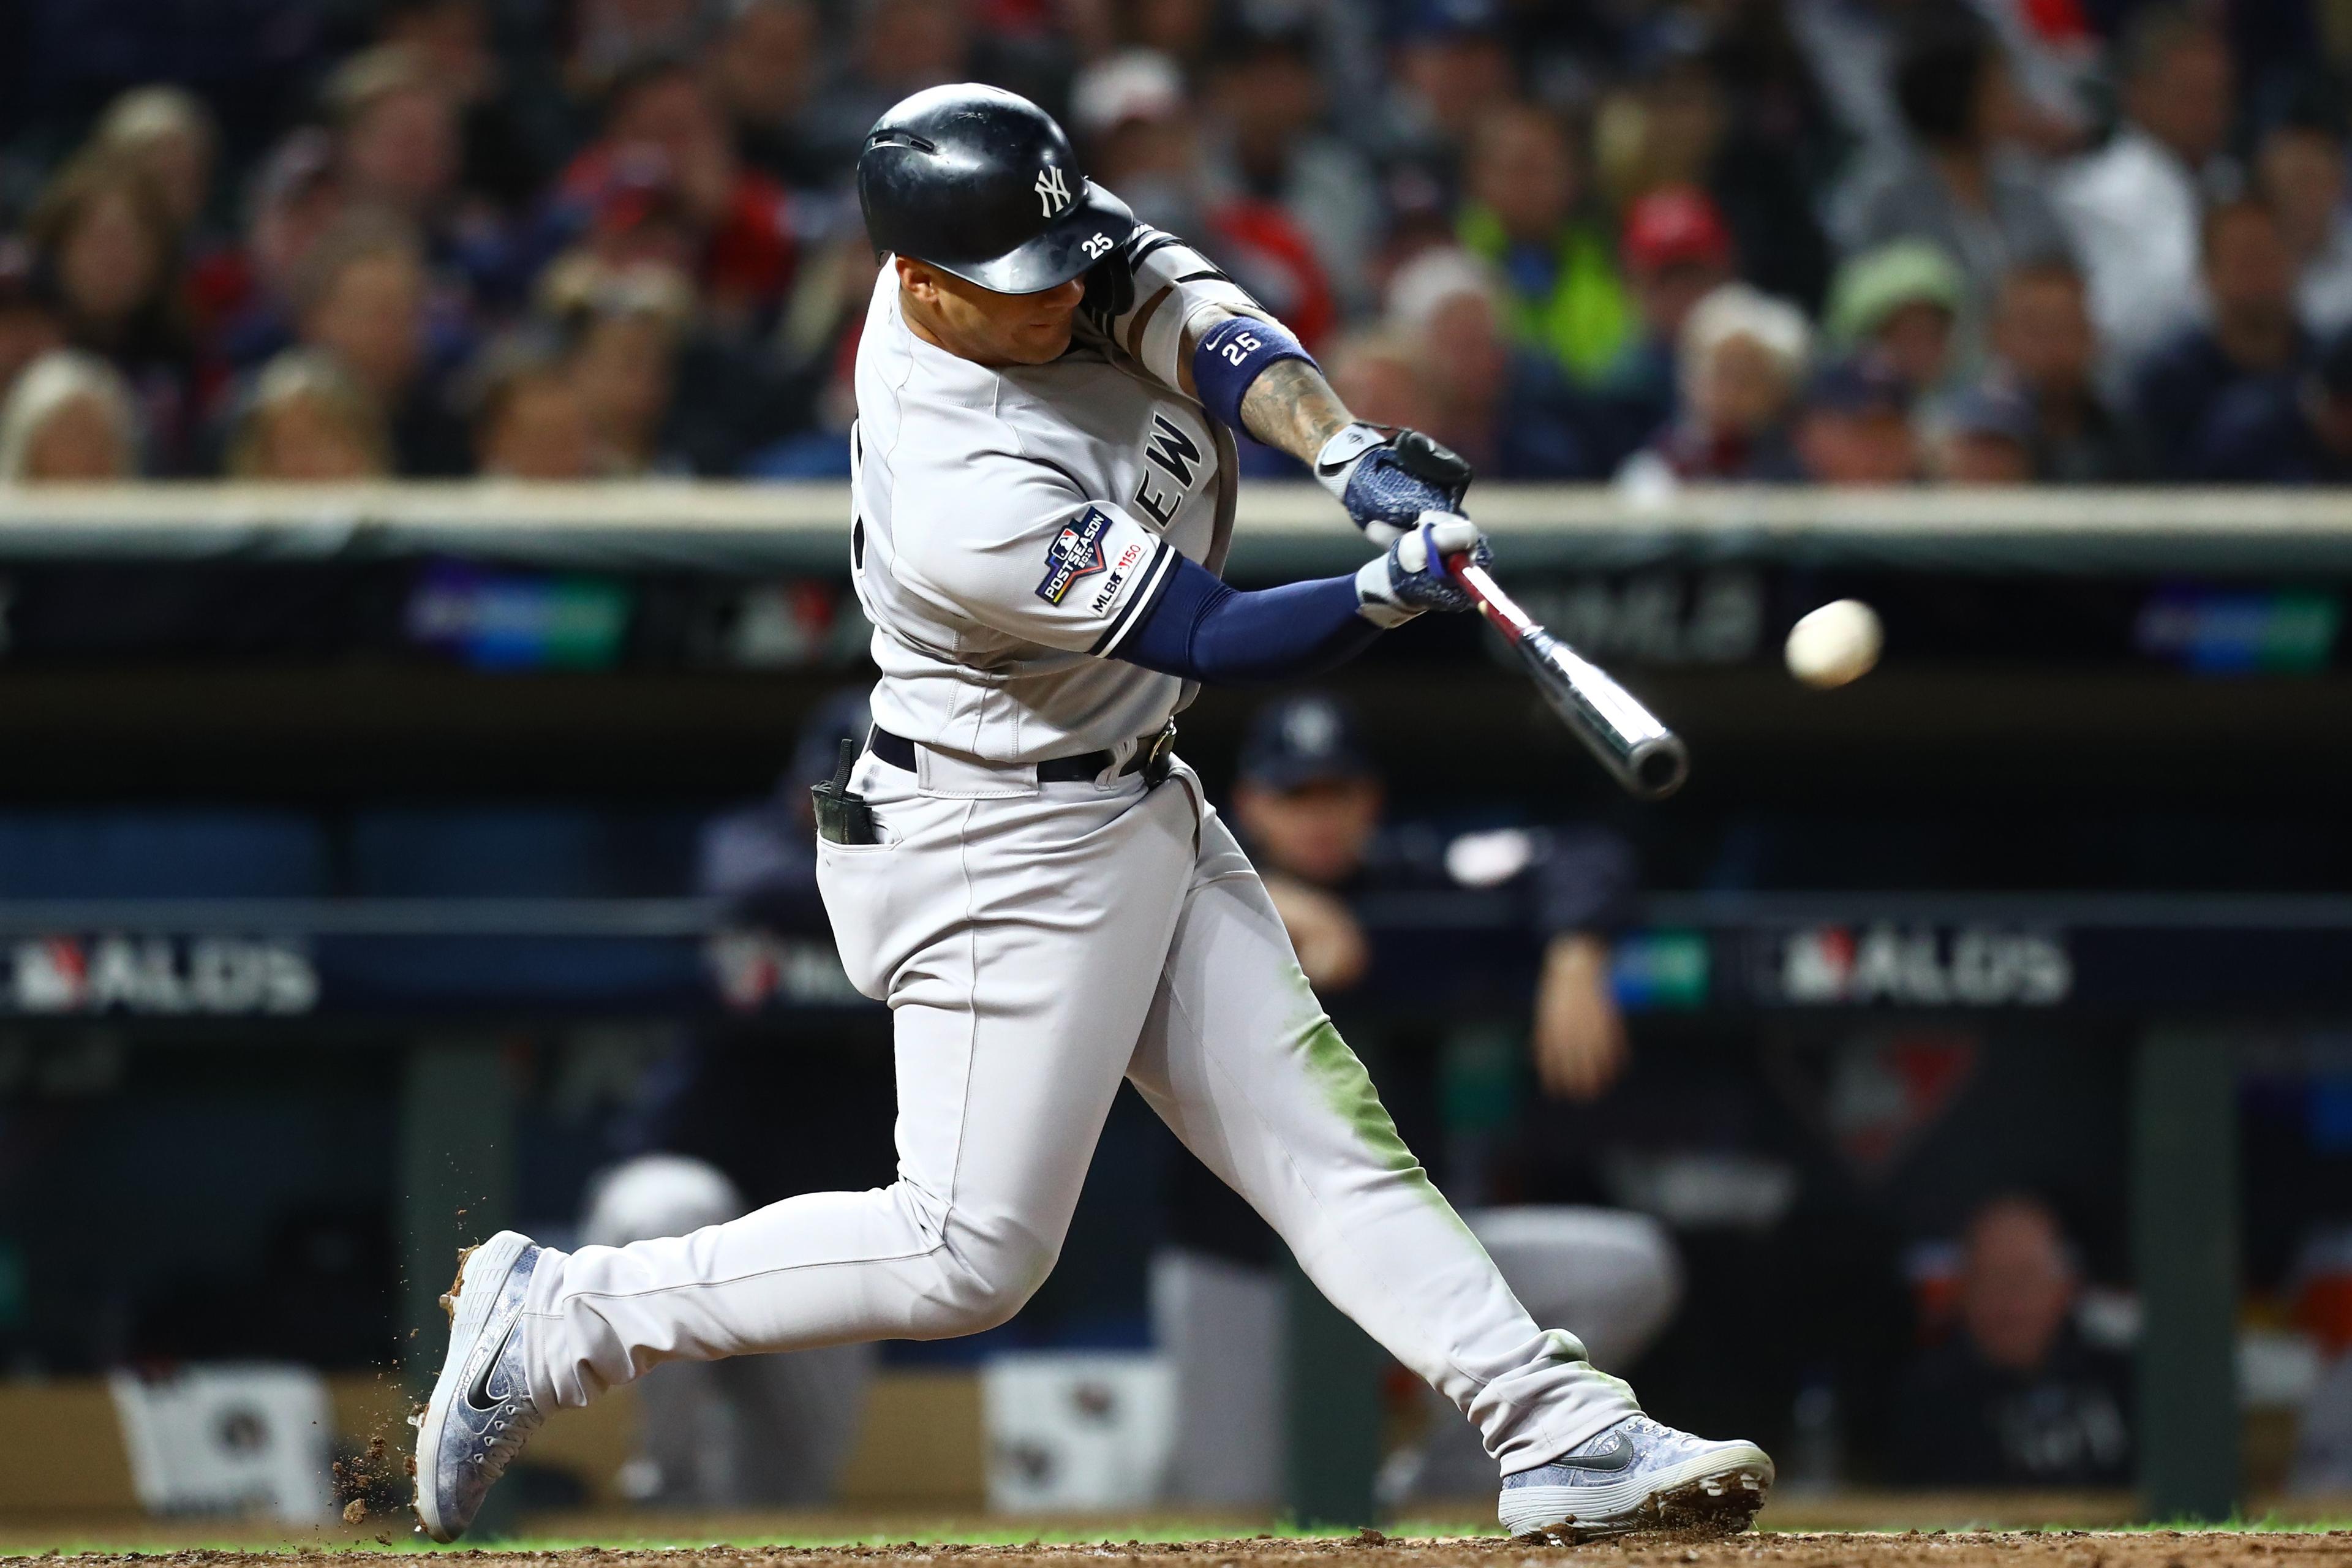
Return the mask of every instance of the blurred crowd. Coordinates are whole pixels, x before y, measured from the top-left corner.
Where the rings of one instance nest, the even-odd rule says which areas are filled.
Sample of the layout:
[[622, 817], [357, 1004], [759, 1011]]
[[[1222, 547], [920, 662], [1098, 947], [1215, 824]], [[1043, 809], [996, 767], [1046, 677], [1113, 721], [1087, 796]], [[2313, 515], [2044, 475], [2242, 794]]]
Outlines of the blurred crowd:
[[1089, 172], [1152, 223], [1189, 236], [1300, 333], [1360, 416], [1431, 430], [1493, 476], [1664, 486], [1701, 479], [1842, 483], [2328, 482], [2352, 477], [2352, 207], [2347, 191], [2347, 0], [17, 0], [0, 10], [0, 479], [820, 477], [846, 473], [850, 364], [874, 271], [850, 181], [863, 132], [898, 97], [940, 81], [982, 79], [1030, 94], [1063, 118]]

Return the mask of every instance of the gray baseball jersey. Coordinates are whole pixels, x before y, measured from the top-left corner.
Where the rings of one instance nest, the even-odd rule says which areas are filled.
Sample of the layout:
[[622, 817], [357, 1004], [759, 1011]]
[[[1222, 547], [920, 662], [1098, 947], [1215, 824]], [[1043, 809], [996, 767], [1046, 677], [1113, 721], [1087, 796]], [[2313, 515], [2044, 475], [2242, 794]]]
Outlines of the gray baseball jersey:
[[1015, 764], [1108, 748], [1159, 731], [1193, 695], [1187, 682], [1112, 658], [1180, 555], [1219, 571], [1231, 533], [1235, 484], [1233, 442], [1176, 381], [1183, 321], [1206, 308], [1259, 313], [1248, 297], [1187, 247], [1145, 231], [1133, 305], [1120, 312], [1082, 312], [1071, 352], [1046, 365], [984, 368], [921, 340], [906, 326], [894, 268], [881, 268], [867, 315], [855, 374], [860, 417], [853, 437], [855, 579], [881, 674], [872, 702], [878, 725], [926, 745], [981, 760]]
[[1273, 1223], [1318, 1287], [1467, 1415], [1506, 1472], [1542, 1464], [1637, 1408], [1623, 1384], [1591, 1367], [1572, 1334], [1539, 1328], [1398, 1136], [1361, 1067], [1321, 1011], [1265, 889], [1181, 759], [1164, 783], [1139, 773], [1042, 781], [1028, 763], [1117, 745], [1160, 727], [1188, 694], [1180, 681], [1109, 658], [1180, 556], [1219, 566], [1233, 517], [1234, 450], [1177, 387], [1177, 356], [1192, 313], [1248, 300], [1186, 247], [1146, 230], [1130, 247], [1139, 274], [1133, 300], [1089, 316], [1072, 353], [1048, 365], [991, 371], [919, 342], [906, 329], [891, 269], [879, 279], [858, 361], [856, 574], [882, 673], [872, 704], [878, 723], [919, 743], [912, 773], [867, 751], [848, 780], [875, 813], [873, 843], [818, 842], [817, 879], [852, 984], [892, 1007], [898, 1087], [898, 1179], [885, 1190], [803, 1194], [686, 1237], [541, 1252], [525, 1307], [530, 1386], [543, 1406], [577, 1405], [663, 1361], [971, 1332], [1005, 1321], [1053, 1267], [1113, 1094], [1131, 1081], [1189, 1148]]

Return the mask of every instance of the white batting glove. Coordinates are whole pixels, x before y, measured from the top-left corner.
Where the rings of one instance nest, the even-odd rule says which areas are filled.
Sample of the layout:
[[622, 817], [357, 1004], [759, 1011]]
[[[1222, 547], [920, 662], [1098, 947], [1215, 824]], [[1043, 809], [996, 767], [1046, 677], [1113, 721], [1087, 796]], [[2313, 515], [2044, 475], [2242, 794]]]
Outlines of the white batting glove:
[[1360, 614], [1382, 627], [1394, 626], [1427, 610], [1464, 611], [1475, 607], [1473, 599], [1446, 571], [1447, 557], [1466, 552], [1474, 563], [1483, 566], [1491, 563], [1491, 550], [1485, 535], [1468, 517], [1429, 510], [1421, 513], [1417, 526], [1395, 539], [1384, 554], [1366, 563], [1356, 575]]

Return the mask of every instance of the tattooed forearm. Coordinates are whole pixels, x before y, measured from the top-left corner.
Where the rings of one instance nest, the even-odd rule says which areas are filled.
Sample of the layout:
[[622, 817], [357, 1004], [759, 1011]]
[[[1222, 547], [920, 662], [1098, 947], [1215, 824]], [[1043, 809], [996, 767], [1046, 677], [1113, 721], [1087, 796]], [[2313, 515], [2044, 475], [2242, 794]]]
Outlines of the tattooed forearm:
[[1315, 365], [1299, 360], [1283, 360], [1266, 368], [1251, 383], [1241, 402], [1242, 421], [1251, 436], [1310, 465], [1329, 437], [1354, 422], [1349, 411]]

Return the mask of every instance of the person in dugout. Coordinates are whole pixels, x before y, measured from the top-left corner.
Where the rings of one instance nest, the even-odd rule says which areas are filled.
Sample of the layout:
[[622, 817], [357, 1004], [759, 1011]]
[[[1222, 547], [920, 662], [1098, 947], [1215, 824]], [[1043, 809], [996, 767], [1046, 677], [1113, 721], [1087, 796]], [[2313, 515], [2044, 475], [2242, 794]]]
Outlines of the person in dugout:
[[[737, 1027], [697, 1028], [650, 1067], [609, 1139], [614, 1159], [589, 1184], [580, 1235], [584, 1245], [619, 1246], [723, 1223], [790, 1194], [859, 1179], [877, 1185], [889, 1179], [886, 1145], [877, 1152], [870, 1127], [889, 1115], [887, 1073], [858, 1072], [871, 1049], [827, 1050], [804, 1038], [784, 1045], [754, 1017]], [[830, 1501], [862, 1416], [877, 1347], [860, 1343], [715, 1362], [676, 1362], [655, 1368], [641, 1381], [639, 1444], [623, 1473], [624, 1488], [638, 1501], [657, 1506], [719, 1508], [805, 1506]], [[709, 819], [699, 838], [696, 891], [724, 902], [729, 927], [830, 943], [828, 922], [817, 892], [810, 788], [833, 772], [842, 740], [865, 737], [870, 722], [864, 689], [835, 692], [811, 713], [772, 797]], [[776, 1121], [794, 1105], [814, 1109], [788, 1130]]]
[[[1375, 1068], [1391, 1114], [1532, 1315], [1576, 1332], [1600, 1369], [1622, 1373], [1660, 1332], [1680, 1304], [1681, 1265], [1670, 1234], [1651, 1217], [1616, 1209], [1502, 1203], [1507, 1181], [1492, 1155], [1519, 1073], [1516, 1062], [1496, 1060], [1495, 1030], [1471, 1027], [1434, 1039], [1383, 1026], [1360, 989], [1373, 968], [1362, 907], [1384, 896], [1471, 887], [1498, 896], [1542, 941], [1539, 979], [1527, 1045], [1538, 1080], [1549, 1095], [1591, 1100], [1614, 1080], [1625, 1059], [1625, 1032], [1611, 989], [1608, 931], [1620, 922], [1633, 889], [1633, 855], [1622, 839], [1600, 829], [1549, 829], [1445, 836], [1423, 825], [1385, 823], [1383, 785], [1342, 704], [1309, 693], [1272, 702], [1255, 717], [1240, 756], [1230, 818], [1257, 865], [1309, 982]], [[1169, 1500], [1234, 1507], [1265, 1505], [1283, 1469], [1280, 1360], [1286, 1304], [1274, 1235], [1245, 1204], [1193, 1162], [1174, 1162], [1167, 1244], [1153, 1258], [1150, 1289], [1154, 1337], [1176, 1369], [1178, 1426]], [[1423, 1437], [1390, 1458], [1378, 1482], [1383, 1506], [1475, 1494], [1491, 1468], [1474, 1434], [1433, 1407]]]

